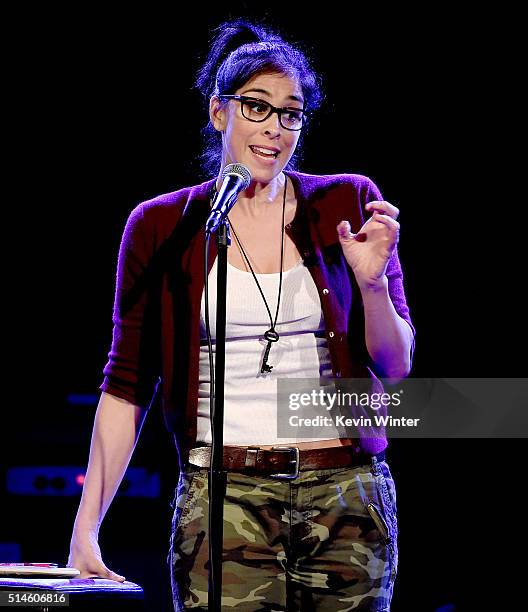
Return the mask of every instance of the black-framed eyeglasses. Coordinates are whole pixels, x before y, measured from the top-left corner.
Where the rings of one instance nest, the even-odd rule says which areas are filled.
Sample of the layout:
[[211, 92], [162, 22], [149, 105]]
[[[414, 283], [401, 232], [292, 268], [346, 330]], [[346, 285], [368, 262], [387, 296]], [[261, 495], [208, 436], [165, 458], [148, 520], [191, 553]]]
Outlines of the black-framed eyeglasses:
[[219, 95], [218, 98], [239, 100], [241, 104], [241, 110], [243, 117], [252, 122], [262, 122], [268, 119], [273, 113], [277, 113], [279, 117], [279, 121], [282, 127], [288, 130], [295, 131], [301, 130], [308, 118], [308, 112], [303, 109], [293, 108], [278, 108], [263, 100], [256, 98], [239, 95]]

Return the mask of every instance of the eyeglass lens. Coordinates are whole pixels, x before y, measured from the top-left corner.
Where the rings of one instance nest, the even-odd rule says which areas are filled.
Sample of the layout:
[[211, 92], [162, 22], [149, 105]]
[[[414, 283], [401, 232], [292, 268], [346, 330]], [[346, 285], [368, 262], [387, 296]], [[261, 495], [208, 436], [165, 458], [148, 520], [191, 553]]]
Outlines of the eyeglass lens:
[[[242, 113], [248, 120], [255, 121], [262, 121], [268, 118], [272, 111], [272, 107], [265, 102], [256, 100], [244, 100], [242, 103]], [[280, 122], [283, 127], [287, 129], [299, 129], [303, 123], [303, 110], [287, 109], [280, 109], [279, 114]]]

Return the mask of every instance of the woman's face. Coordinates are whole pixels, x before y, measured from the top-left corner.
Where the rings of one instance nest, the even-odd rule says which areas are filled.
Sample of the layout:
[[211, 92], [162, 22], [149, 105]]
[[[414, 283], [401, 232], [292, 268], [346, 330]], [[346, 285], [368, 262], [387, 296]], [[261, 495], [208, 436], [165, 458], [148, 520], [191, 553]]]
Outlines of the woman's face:
[[[288, 163], [296, 148], [300, 132], [286, 129], [280, 124], [278, 114], [273, 112], [264, 122], [253, 122], [242, 116], [240, 100], [232, 100], [220, 102], [218, 98], [212, 97], [210, 108], [210, 117], [215, 129], [222, 132], [223, 151], [222, 168], [231, 163], [242, 163], [250, 169], [254, 183], [269, 183], [279, 174]], [[256, 75], [236, 91], [235, 94], [261, 99], [278, 108], [290, 108], [303, 109], [304, 99], [301, 88], [297, 81], [289, 76], [275, 73]], [[258, 152], [257, 147], [273, 155], [267, 155], [262, 151]]]

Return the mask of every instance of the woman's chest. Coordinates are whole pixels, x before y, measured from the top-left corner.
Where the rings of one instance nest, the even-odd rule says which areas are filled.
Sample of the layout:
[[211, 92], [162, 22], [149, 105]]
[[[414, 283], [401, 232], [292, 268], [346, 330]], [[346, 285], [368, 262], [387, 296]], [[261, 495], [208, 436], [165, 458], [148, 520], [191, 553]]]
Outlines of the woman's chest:
[[276, 273], [281, 270], [281, 255], [283, 260], [282, 267], [283, 271], [294, 267], [300, 261], [301, 256], [293, 241], [284, 230], [284, 226], [288, 225], [293, 219], [296, 208], [296, 201], [288, 202], [284, 214], [284, 224], [281, 208], [268, 215], [263, 214], [256, 217], [250, 217], [239, 214], [230, 214], [232, 244], [228, 251], [228, 260], [230, 264], [244, 271], [250, 271], [248, 259], [255, 273], [265, 274]]

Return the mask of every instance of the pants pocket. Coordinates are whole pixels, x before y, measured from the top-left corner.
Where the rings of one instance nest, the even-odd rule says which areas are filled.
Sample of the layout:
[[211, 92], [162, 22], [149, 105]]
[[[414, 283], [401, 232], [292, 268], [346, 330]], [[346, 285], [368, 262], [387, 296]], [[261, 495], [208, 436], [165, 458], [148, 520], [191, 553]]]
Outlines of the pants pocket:
[[373, 457], [372, 466], [372, 472], [376, 485], [379, 500], [379, 504], [372, 502], [368, 504], [367, 509], [381, 534], [383, 540], [387, 546], [390, 555], [391, 573], [391, 582], [393, 583], [396, 577], [398, 562], [398, 536], [397, 515], [396, 494], [394, 482], [388, 465], [385, 461], [379, 462]]
[[167, 564], [171, 565], [171, 557], [173, 550], [174, 540], [174, 536], [177, 530], [184, 525], [186, 521], [188, 522], [192, 516], [192, 512], [196, 499], [196, 495], [197, 483], [201, 476], [201, 471], [191, 469], [190, 470], [182, 472], [180, 474], [173, 501], [171, 502], [171, 506], [174, 510], [172, 519], [170, 540], [167, 558]]

